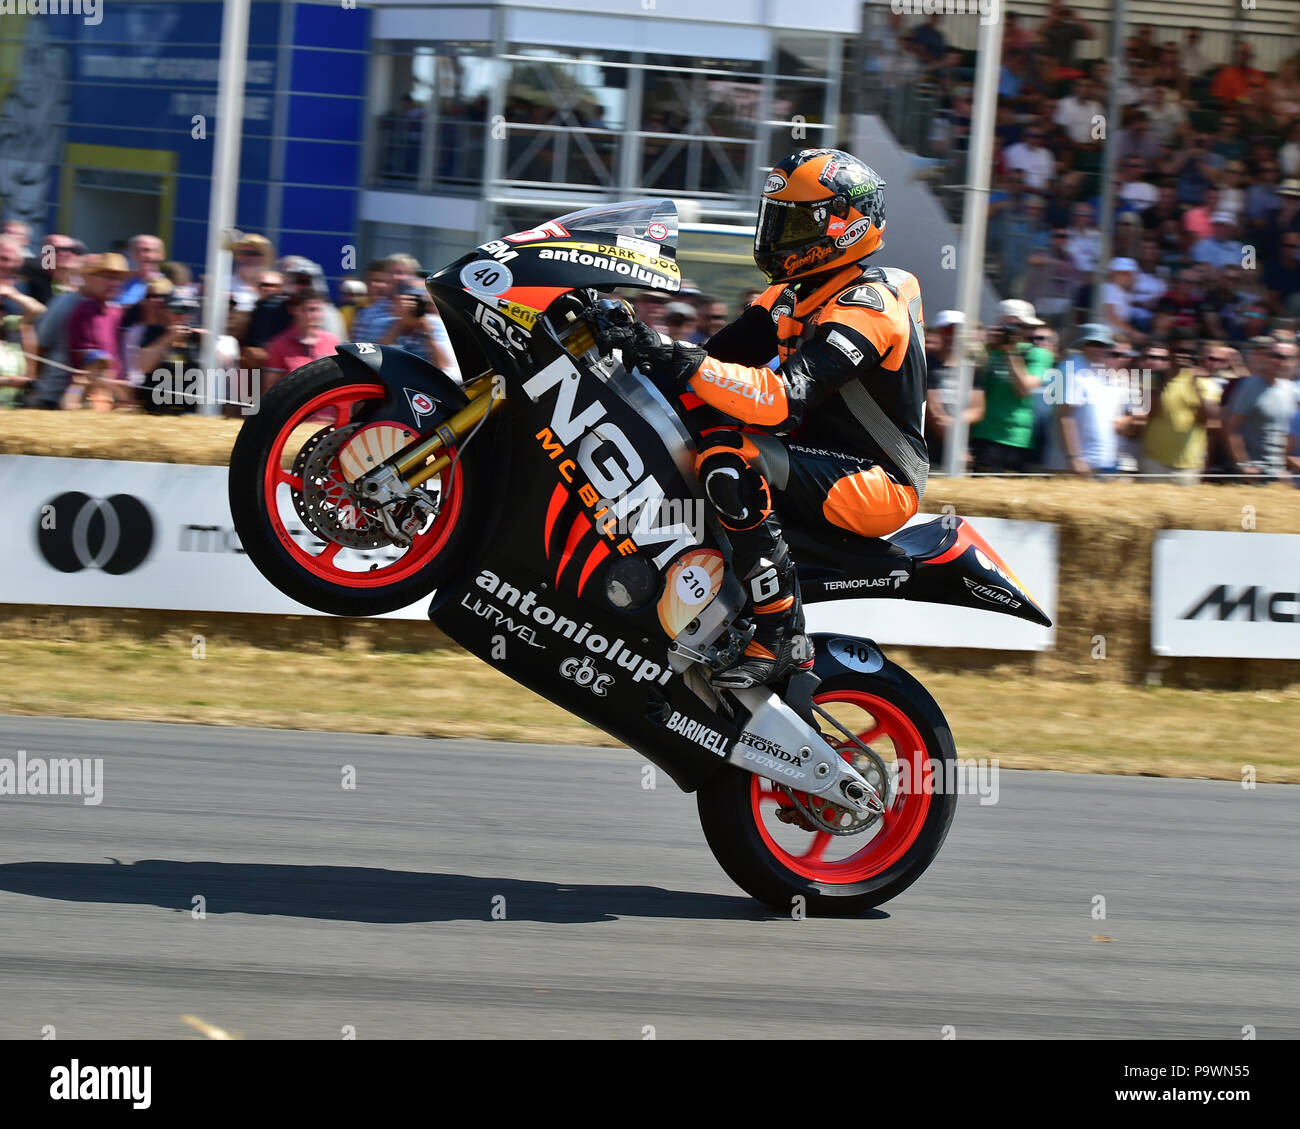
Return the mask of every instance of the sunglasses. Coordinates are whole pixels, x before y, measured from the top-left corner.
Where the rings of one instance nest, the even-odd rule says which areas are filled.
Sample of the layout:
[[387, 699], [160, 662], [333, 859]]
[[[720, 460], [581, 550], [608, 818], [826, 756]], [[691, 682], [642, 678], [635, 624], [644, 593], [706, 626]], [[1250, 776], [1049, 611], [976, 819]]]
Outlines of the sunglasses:
[[1046, 342], [1051, 340], [1050, 335], [1046, 334], [1034, 334], [1031, 339], [1036, 342], [1039, 341]]

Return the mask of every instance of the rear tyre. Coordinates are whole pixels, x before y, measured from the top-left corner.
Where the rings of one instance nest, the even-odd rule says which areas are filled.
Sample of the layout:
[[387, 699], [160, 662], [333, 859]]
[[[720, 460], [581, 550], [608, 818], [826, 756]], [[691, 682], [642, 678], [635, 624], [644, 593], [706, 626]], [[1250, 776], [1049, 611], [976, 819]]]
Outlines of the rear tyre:
[[[904, 670], [889, 663], [872, 675], [851, 673], [825, 680], [813, 699], [831, 712], [886, 762], [894, 779], [883, 816], [865, 830], [842, 836], [790, 825], [775, 818], [778, 810], [795, 817], [797, 804], [779, 784], [729, 765], [698, 792], [697, 805], [706, 840], [722, 868], [742, 889], [781, 912], [789, 912], [799, 896], [809, 914], [853, 916], [894, 898], [919, 878], [934, 859], [948, 833], [956, 806], [955, 745], [944, 715], [927, 691]], [[831, 744], [841, 748], [845, 760], [856, 747], [823, 722]]]
[[232, 449], [229, 477], [229, 498], [234, 525], [245, 551], [261, 573], [288, 597], [325, 613], [350, 616], [374, 616], [402, 608], [427, 595], [461, 569], [468, 549], [469, 523], [461, 519], [473, 508], [475, 468], [466, 457], [424, 485], [443, 500], [437, 515], [427, 520], [406, 549], [392, 544], [373, 510], [358, 505], [345, 490], [359, 448], [381, 458], [417, 437], [407, 425], [374, 417], [386, 394], [381, 382], [348, 373], [333, 356], [314, 360], [278, 382], [263, 399], [259, 413], [247, 419]]

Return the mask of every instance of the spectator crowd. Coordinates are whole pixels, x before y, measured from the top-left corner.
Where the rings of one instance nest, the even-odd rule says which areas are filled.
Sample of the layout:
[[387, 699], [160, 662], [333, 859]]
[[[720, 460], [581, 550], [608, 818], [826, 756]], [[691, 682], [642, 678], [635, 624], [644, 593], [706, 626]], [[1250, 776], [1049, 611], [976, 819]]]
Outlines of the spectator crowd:
[[[1271, 73], [1256, 66], [1252, 42], [1239, 38], [1223, 66], [1208, 62], [1199, 29], [1168, 33], [1142, 25], [1128, 38], [1118, 91], [1119, 121], [1108, 120], [1108, 62], [1082, 59], [1082, 45], [1110, 33], [1054, 0], [1045, 18], [1031, 28], [1010, 11], [1005, 19], [987, 239], [987, 271], [1006, 300], [996, 324], [977, 334], [975, 393], [965, 413], [971, 439], [966, 464], [975, 471], [1007, 473], [1035, 470], [1080, 474], [1151, 473], [1191, 482], [1210, 474], [1300, 481], [1295, 328], [1300, 322], [1300, 52], [1281, 60]], [[897, 15], [875, 34], [895, 41], [898, 52], [882, 68], [893, 82], [928, 84], [938, 94], [931, 139], [951, 159], [950, 180], [963, 181], [971, 110], [971, 58], [947, 44], [940, 15], [905, 28]], [[931, 367], [928, 434], [933, 459], [942, 459], [955, 408], [959, 314], [945, 310], [930, 318], [927, 346]], [[1100, 229], [1103, 156], [1115, 144], [1114, 225], [1108, 253]]]
[[[55, 233], [33, 249], [26, 224], [10, 221], [0, 236], [0, 407], [168, 412], [195, 410], [203, 397], [181, 375], [200, 367], [207, 332], [200, 324], [201, 290], [184, 264], [166, 261], [163, 241], [154, 235], [136, 235], [122, 252], [90, 254], [81, 242]], [[215, 369], [255, 374], [258, 397], [288, 372], [333, 352], [342, 341], [393, 345], [426, 358], [458, 381], [461, 375], [446, 329], [424, 288], [421, 264], [404, 252], [369, 262], [362, 278], [343, 278], [334, 304], [320, 265], [296, 254], [277, 259], [266, 237], [248, 233], [232, 244], [233, 265], [225, 330], [215, 345]], [[687, 282], [679, 295], [651, 293], [637, 297], [644, 320], [679, 340], [702, 342], [727, 323], [727, 306]], [[250, 404], [225, 401], [229, 415]]]
[[[957, 406], [961, 346], [973, 341], [974, 387], [965, 414], [968, 469], [994, 473], [1041, 471], [1090, 476], [1149, 474], [1192, 483], [1208, 475], [1300, 483], [1300, 403], [1296, 328], [1300, 321], [1300, 54], [1284, 59], [1271, 74], [1255, 66], [1251, 42], [1238, 39], [1226, 65], [1209, 65], [1196, 28], [1164, 38], [1148, 25], [1128, 38], [1117, 122], [1107, 120], [1108, 63], [1081, 58], [1080, 45], [1106, 32], [1057, 0], [1033, 28], [1006, 12], [988, 226], [988, 270], [1005, 299], [995, 324], [968, 336], [956, 311], [931, 312], [925, 340], [929, 370], [927, 437], [936, 469], [944, 466]], [[8, 222], [0, 236], [0, 406], [162, 411], [192, 410], [196, 406], [156, 392], [161, 374], [198, 365], [208, 333], [199, 323], [200, 287], [154, 235], [137, 235], [121, 251], [92, 254], [76, 238], [53, 234], [33, 248], [25, 224]], [[449, 339], [421, 284], [421, 266], [402, 253], [368, 263], [361, 277], [343, 279], [333, 300], [320, 266], [298, 255], [279, 258], [267, 238], [251, 233], [236, 240], [225, 331], [214, 344], [217, 368], [258, 373], [258, 391], [347, 340], [398, 345], [460, 377]], [[933, 136], [957, 168], [964, 165], [971, 111], [970, 56], [950, 46], [937, 13], [906, 28], [898, 14], [868, 31], [867, 69], [888, 84], [928, 83], [939, 93]], [[677, 296], [641, 292], [635, 299], [641, 319], [677, 340], [705, 342], [758, 292], [745, 292], [733, 307], [687, 283]], [[1110, 249], [1099, 228], [1103, 157], [1111, 140], [1117, 148]]]
[[[80, 240], [54, 233], [33, 249], [26, 224], [9, 221], [0, 235], [0, 406], [161, 412], [194, 411], [203, 397], [180, 376], [201, 366], [207, 332], [199, 323], [202, 293], [185, 264], [167, 261], [161, 238], [137, 234], [122, 252], [89, 253]], [[297, 254], [277, 259], [266, 237], [248, 233], [235, 241], [225, 331], [215, 343], [215, 369], [256, 374], [256, 397], [287, 373], [317, 358], [332, 355], [340, 341], [363, 340], [396, 345], [425, 357], [458, 379], [460, 374], [446, 333], [423, 288], [419, 262], [400, 253], [368, 264], [365, 279], [343, 279], [336, 306], [319, 265]], [[231, 415], [250, 404], [225, 401]]]

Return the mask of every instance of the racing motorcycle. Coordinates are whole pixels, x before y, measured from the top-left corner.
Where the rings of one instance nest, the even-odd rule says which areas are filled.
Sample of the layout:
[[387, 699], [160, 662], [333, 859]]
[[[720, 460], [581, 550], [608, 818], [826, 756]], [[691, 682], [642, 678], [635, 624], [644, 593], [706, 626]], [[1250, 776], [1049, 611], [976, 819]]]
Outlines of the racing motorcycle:
[[[283, 593], [321, 612], [368, 617], [405, 607], [433, 592], [428, 616], [452, 640], [535, 692], [612, 735], [695, 793], [705, 839], [728, 876], [753, 896], [785, 912], [856, 913], [895, 897], [923, 873], [945, 840], [956, 805], [954, 740], [931, 694], [869, 640], [845, 633], [814, 635], [815, 665], [773, 686], [717, 689], [710, 675], [735, 663], [753, 633], [743, 588], [729, 566], [731, 548], [693, 474], [699, 424], [688, 425], [672, 392], [595, 347], [604, 295], [631, 288], [680, 289], [677, 210], [667, 199], [589, 208], [481, 245], [426, 280], [466, 377], [462, 385], [411, 352], [370, 343], [345, 344], [273, 385], [238, 436], [230, 462], [229, 494], [234, 526], [251, 561]], [[849, 598], [898, 598], [989, 610], [1046, 625], [1051, 622], [1007, 566], [965, 520], [950, 516], [912, 525], [885, 539], [808, 540], [788, 513], [787, 530], [806, 604]]]

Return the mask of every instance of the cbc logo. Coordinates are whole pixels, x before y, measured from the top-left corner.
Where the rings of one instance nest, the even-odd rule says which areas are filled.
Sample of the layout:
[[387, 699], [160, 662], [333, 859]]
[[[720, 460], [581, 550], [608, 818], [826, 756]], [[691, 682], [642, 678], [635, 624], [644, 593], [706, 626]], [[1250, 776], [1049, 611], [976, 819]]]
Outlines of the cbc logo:
[[53, 568], [68, 574], [94, 567], [114, 576], [136, 569], [148, 556], [154, 540], [154, 523], [146, 504], [131, 495], [117, 494], [105, 499], [94, 498], [79, 492], [69, 492], [57, 496], [41, 507], [37, 520], [37, 544], [43, 556]]

